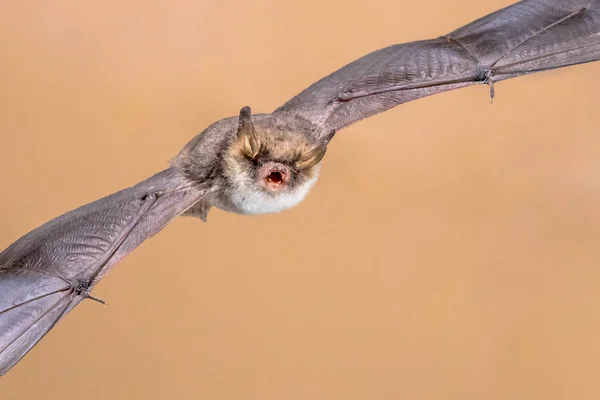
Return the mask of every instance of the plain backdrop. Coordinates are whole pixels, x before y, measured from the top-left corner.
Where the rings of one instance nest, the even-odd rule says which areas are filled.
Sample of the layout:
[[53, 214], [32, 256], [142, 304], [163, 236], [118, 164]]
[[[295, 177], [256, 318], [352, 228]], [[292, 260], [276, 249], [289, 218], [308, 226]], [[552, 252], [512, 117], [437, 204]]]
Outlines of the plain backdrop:
[[[70, 313], [25, 359], [0, 380], [0, 396], [3, 400], [52, 399], [287, 399], [445, 399], [597, 399], [600, 395], [600, 268], [600, 116], [598, 101], [600, 64], [589, 64], [498, 83], [493, 105], [486, 86], [461, 89], [409, 103], [341, 131], [330, 146], [319, 183], [299, 207], [275, 216], [243, 217], [212, 210], [205, 225], [199, 219], [179, 218], [127, 257], [96, 287], [94, 294], [108, 302], [108, 307], [87, 301]], [[25, 1], [0, 2], [0, 248], [5, 248], [28, 231], [69, 210], [133, 184], [161, 170], [186, 142], [215, 120], [237, 114], [242, 106], [250, 104], [254, 112], [269, 112], [318, 79], [366, 53], [391, 44], [439, 36], [512, 2], [508, 0], [405, 1], [391, 0], [214, 1], [192, 0]]]

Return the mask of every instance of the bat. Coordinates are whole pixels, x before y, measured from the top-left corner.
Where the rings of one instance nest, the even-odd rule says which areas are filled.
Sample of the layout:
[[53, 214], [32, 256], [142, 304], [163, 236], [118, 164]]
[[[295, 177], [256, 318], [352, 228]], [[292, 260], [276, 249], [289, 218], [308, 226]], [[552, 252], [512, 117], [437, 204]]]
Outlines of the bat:
[[133, 186], [66, 213], [29, 232], [0, 253], [0, 376], [10, 370], [63, 318], [85, 298], [101, 302], [90, 291], [121, 259], [179, 215], [197, 217], [206, 222], [211, 207], [243, 215], [254, 215], [278, 212], [293, 207], [302, 201], [318, 179], [323, 157], [336, 132], [354, 123], [406, 102], [438, 93], [478, 84], [489, 85], [491, 98], [495, 95], [494, 84], [510, 78], [600, 60], [600, 0], [523, 0], [479, 19], [439, 38], [394, 45], [365, 55], [315, 83], [269, 114], [253, 114], [247, 105], [240, 110], [239, 115], [217, 121], [187, 143], [166, 169]]

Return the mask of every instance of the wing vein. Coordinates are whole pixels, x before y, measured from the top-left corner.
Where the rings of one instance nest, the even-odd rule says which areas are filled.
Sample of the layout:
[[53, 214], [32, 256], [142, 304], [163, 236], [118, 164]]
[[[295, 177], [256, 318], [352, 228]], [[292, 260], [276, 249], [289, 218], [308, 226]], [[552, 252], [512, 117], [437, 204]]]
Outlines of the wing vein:
[[85, 280], [90, 284], [94, 281], [105, 265], [115, 254], [145, 213], [154, 205], [157, 199], [157, 195], [153, 193], [154, 194], [145, 195], [142, 200], [143, 202], [142, 206], [132, 220], [125, 227], [116, 239], [111, 244], [100, 259], [95, 263], [86, 268], [78, 274], [78, 276], [85, 275], [91, 268], [92, 272], [91, 275]]
[[[550, 57], [559, 55], [586, 48], [589, 47], [600, 46], [600, 43], [589, 43], [574, 47], [552, 53], [547, 54], [537, 57], [530, 58], [526, 61], [531, 62], [543, 59], [547, 57]], [[496, 73], [505, 70], [523, 63], [523, 61], [520, 61], [504, 65], [501, 67], [493, 70]], [[520, 70], [510, 71], [510, 73], [522, 73], [542, 71], [548, 69], [553, 69], [553, 66], [548, 68], [544, 68], [527, 70]], [[577, 64], [585, 63], [592, 61], [584, 61]]]
[[12, 267], [8, 268], [0, 268], [0, 271], [15, 271], [13, 270], [30, 271], [35, 272], [54, 277], [63, 281], [68, 284], [71, 284], [71, 282], [64, 278], [56, 274], [47, 271], [41, 270], [35, 268], [15, 267]]
[[[20, 338], [26, 333], [36, 324], [40, 321], [47, 315], [54, 310], [63, 302], [66, 297], [60, 297], [55, 304], [43, 313], [25, 329], [14, 338], [13, 340], [6, 344], [5, 348], [0, 349], [0, 355], [5, 351]], [[56, 323], [60, 318], [57, 318], [46, 330], [46, 332], [50, 330]], [[66, 305], [65, 309], [69, 307], [70, 301]], [[63, 315], [61, 312], [61, 316]]]
[[65, 291], [69, 289], [69, 285], [67, 287], [56, 290], [36, 297], [20, 303], [12, 306], [3, 310], [0, 310], [0, 314], [2, 314], [12, 310], [16, 308], [30, 303], [41, 299], [45, 297], [49, 296]]
[[511, 48], [504, 54], [488, 66], [492, 69], [496, 64], [509, 55], [514, 51], [525, 44], [530, 40], [547, 31], [553, 27], [576, 16], [581, 13], [586, 11], [585, 7], [573, 12], [553, 23], [547, 26], [542, 28], [526, 38]]
[[441, 37], [449, 40], [459, 45], [463, 49], [467, 52], [467, 53], [477, 64], [480, 67], [481, 63], [479, 59], [459, 40], [448, 35], [444, 36]]

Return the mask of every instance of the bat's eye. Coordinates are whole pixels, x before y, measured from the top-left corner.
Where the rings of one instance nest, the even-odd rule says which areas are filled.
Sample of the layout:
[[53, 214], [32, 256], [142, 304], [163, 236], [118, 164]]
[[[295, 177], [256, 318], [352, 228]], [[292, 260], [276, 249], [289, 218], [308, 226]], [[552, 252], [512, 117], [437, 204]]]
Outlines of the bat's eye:
[[277, 171], [272, 171], [266, 178], [267, 182], [273, 183], [275, 184], [279, 184], [283, 182], [283, 176], [281, 172]]

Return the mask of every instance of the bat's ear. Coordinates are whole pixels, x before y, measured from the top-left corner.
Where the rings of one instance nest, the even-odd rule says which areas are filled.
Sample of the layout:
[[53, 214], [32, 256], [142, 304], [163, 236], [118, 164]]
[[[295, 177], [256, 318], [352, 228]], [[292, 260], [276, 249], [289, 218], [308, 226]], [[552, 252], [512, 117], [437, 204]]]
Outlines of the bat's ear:
[[255, 158], [258, 154], [260, 149], [260, 144], [253, 124], [251, 118], [251, 110], [249, 106], [245, 106], [240, 110], [239, 119], [239, 123], [237, 133], [237, 139], [244, 154], [251, 158]]
[[317, 165], [323, 158], [327, 150], [327, 146], [321, 144], [306, 153], [301, 154], [299, 159], [295, 165], [300, 169], [309, 169]]
[[311, 150], [305, 153], [301, 154], [300, 158], [297, 163], [297, 167], [301, 169], [309, 169], [313, 167], [319, 163], [323, 158], [327, 150], [327, 146], [334, 136], [336, 132], [333, 128], [329, 133], [322, 138], [320, 144]]

